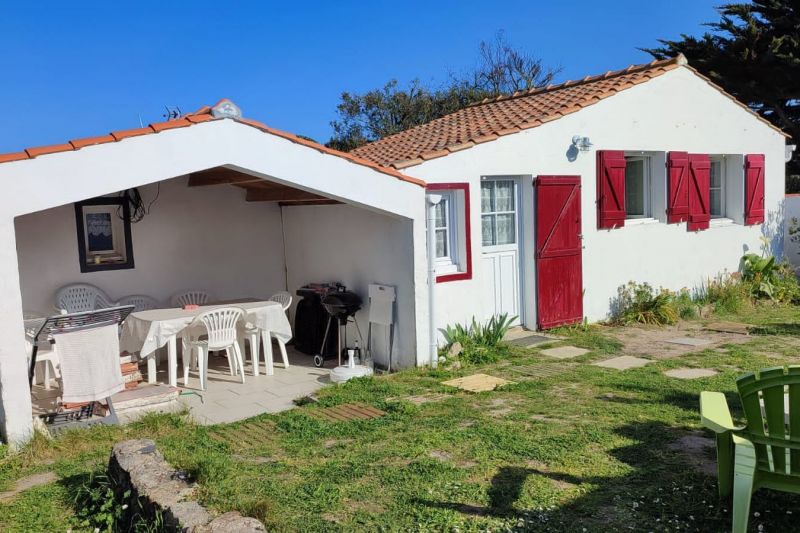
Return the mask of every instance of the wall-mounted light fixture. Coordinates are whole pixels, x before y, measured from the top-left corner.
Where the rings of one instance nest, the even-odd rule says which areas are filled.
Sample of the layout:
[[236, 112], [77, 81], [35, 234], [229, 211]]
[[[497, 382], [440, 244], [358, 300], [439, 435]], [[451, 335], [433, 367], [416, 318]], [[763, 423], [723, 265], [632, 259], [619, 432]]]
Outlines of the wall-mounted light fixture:
[[585, 152], [589, 151], [593, 145], [588, 137], [584, 136], [576, 135], [572, 137], [572, 145], [580, 151]]

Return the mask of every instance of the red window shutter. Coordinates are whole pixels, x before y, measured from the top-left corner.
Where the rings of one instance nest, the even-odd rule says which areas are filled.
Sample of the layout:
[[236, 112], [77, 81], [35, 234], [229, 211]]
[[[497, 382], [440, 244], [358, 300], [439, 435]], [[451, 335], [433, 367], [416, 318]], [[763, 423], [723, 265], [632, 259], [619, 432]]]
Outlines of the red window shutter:
[[688, 231], [695, 231], [708, 229], [710, 220], [709, 200], [710, 192], [710, 171], [711, 165], [709, 156], [706, 154], [688, 154], [689, 169], [688, 200]]
[[606, 150], [597, 152], [597, 195], [598, 229], [611, 229], [624, 226], [626, 214], [624, 201], [625, 193], [625, 171], [626, 163], [623, 151], [616, 151]]
[[745, 225], [751, 225], [762, 224], [765, 219], [765, 210], [764, 195], [765, 185], [764, 181], [765, 175], [764, 169], [765, 165], [765, 156], [762, 154], [749, 154], [745, 156]]
[[689, 211], [689, 202], [688, 198], [689, 190], [689, 157], [687, 152], [669, 152], [667, 156], [668, 182], [668, 194], [667, 223], [679, 223], [687, 220]]

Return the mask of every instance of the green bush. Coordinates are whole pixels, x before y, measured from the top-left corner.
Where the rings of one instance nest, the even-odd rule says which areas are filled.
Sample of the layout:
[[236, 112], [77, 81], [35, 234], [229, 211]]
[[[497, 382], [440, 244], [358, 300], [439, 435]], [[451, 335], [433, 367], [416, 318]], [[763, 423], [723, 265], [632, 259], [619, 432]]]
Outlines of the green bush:
[[661, 288], [657, 291], [648, 283], [636, 283], [632, 281], [627, 284], [619, 287], [612, 315], [612, 322], [620, 324], [629, 324], [636, 323], [656, 325], [676, 324], [680, 316], [674, 292]]
[[448, 325], [442, 332], [446, 343], [444, 350], [448, 349], [457, 342], [461, 344], [462, 351], [459, 357], [462, 362], [469, 364], [485, 364], [494, 362], [507, 353], [507, 347], [501, 342], [513, 322], [517, 317], [510, 317], [505, 313], [491, 317], [486, 323], [480, 323], [473, 317], [470, 324], [462, 324]]
[[785, 261], [779, 263], [773, 256], [759, 256], [755, 254], [745, 254], [742, 258], [742, 279], [749, 291], [750, 296], [755, 300], [767, 299], [780, 303], [790, 303], [800, 301], [800, 291], [796, 274], [790, 264]]
[[695, 290], [694, 301], [703, 305], [712, 304], [715, 310], [733, 313], [739, 312], [742, 308], [749, 303], [749, 288], [741, 282], [738, 273], [733, 275], [723, 273], [709, 279]]

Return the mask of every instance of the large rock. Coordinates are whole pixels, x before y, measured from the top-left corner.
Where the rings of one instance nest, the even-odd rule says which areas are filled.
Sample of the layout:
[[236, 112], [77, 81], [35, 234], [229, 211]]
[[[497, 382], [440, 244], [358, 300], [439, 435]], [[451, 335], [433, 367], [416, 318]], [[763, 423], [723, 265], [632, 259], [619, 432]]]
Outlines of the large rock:
[[157, 450], [154, 442], [146, 439], [119, 442], [114, 446], [109, 463], [109, 474], [116, 482], [121, 492], [131, 490], [129, 506], [138, 498], [143, 511], [152, 517], [160, 512], [166, 526], [193, 533], [264, 532], [265, 528], [258, 520], [241, 516], [237, 513], [227, 513], [215, 518], [202, 506], [192, 498], [196, 485], [187, 481], [185, 475], [171, 467]]

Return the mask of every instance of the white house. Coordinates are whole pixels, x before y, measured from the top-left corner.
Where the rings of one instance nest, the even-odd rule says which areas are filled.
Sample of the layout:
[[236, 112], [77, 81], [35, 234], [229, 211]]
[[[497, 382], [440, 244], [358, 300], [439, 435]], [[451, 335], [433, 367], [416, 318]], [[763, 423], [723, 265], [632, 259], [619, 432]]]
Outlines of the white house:
[[772, 253], [780, 256], [783, 245], [783, 205], [785, 173], [785, 134], [699, 74], [681, 56], [477, 104], [440, 119], [359, 148], [352, 153], [426, 181], [429, 189], [444, 193], [448, 201], [439, 232], [436, 324], [452, 323], [504, 312], [517, 316], [530, 329], [587, 318], [592, 322], [605, 318], [619, 286], [631, 280], [671, 289], [690, 288], [723, 271], [736, 271], [744, 250], [761, 252], [761, 236], [768, 237]]
[[[488, 101], [344, 154], [244, 118], [234, 104], [226, 100], [179, 119], [92, 138], [0, 156], [0, 414], [4, 439], [22, 442], [31, 432], [31, 414], [23, 331], [23, 311], [52, 312], [53, 292], [67, 283], [88, 282], [117, 295], [136, 293], [167, 294], [180, 288], [205, 287], [226, 300], [266, 294], [278, 287], [292, 291], [309, 282], [337, 280], [364, 295], [368, 284], [378, 282], [398, 287], [395, 359], [401, 366], [425, 365], [438, 327], [508, 311], [529, 329], [606, 317], [618, 286], [632, 279], [670, 288], [691, 287], [724, 270], [735, 271], [743, 250], [760, 250], [762, 234], [780, 251], [783, 238], [784, 135], [696, 72], [680, 57]], [[143, 220], [131, 226], [134, 268], [82, 273], [73, 203], [138, 187], [148, 211]], [[425, 216], [433, 215], [434, 246], [428, 251]], [[434, 299], [429, 292], [428, 266], [436, 269]], [[434, 208], [426, 204], [426, 190], [442, 200]]]

